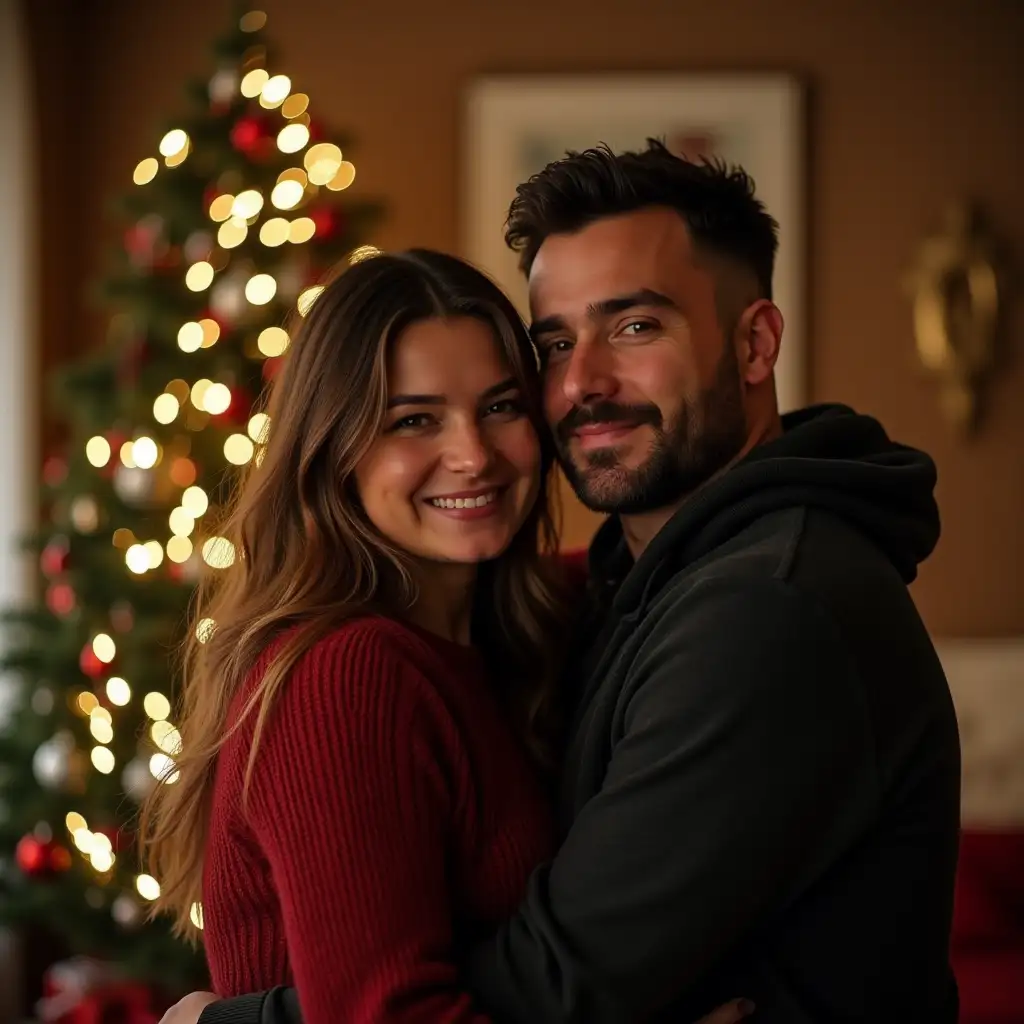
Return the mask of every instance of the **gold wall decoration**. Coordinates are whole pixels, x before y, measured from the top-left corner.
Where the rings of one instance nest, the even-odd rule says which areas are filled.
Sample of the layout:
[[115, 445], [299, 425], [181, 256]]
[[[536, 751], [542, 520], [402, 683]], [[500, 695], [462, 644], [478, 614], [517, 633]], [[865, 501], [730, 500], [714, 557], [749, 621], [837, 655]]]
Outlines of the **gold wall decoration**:
[[906, 286], [912, 298], [913, 322], [917, 354], [923, 366], [937, 377], [941, 409], [954, 428], [966, 435], [977, 425], [985, 381], [994, 363], [1000, 306], [1000, 286], [997, 272], [995, 240], [972, 207], [958, 203], [947, 210], [940, 230], [925, 239], [920, 245], [912, 272], [908, 275]]

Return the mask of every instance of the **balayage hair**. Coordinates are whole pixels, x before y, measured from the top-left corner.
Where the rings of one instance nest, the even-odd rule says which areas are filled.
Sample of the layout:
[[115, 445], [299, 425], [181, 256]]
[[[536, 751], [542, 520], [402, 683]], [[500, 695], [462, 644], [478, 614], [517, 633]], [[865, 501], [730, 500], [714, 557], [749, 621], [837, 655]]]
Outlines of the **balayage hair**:
[[[369, 612], [401, 617], [417, 598], [408, 558], [376, 530], [361, 510], [353, 470], [382, 430], [386, 408], [388, 351], [402, 331], [418, 320], [472, 317], [491, 327], [542, 443], [542, 478], [539, 498], [505, 554], [479, 567], [471, 637], [485, 654], [493, 681], [528, 746], [541, 764], [550, 765], [554, 728], [553, 693], [559, 669], [557, 654], [568, 614], [553, 559], [558, 539], [548, 486], [554, 456], [542, 413], [539, 371], [528, 333], [512, 303], [487, 276], [455, 257], [427, 250], [375, 255], [345, 268], [328, 281], [297, 330], [269, 393], [270, 432], [263, 459], [246, 470], [219, 534], [234, 543], [237, 555], [230, 568], [206, 574], [197, 591], [183, 654], [183, 682], [178, 711], [182, 748], [175, 764], [176, 782], [159, 782], [142, 807], [142, 852], [162, 891], [153, 911], [171, 913], [177, 933], [197, 938], [189, 922], [193, 904], [200, 902], [204, 852], [217, 753], [227, 738], [249, 715], [257, 716], [245, 785], [249, 785], [263, 730], [292, 668], [311, 646], [346, 619]], [[254, 669], [272, 643], [276, 645], [260, 679], [252, 680]], [[195, 628], [206, 618], [216, 623], [200, 640]], [[241, 692], [249, 694], [232, 722], [231, 708]]]

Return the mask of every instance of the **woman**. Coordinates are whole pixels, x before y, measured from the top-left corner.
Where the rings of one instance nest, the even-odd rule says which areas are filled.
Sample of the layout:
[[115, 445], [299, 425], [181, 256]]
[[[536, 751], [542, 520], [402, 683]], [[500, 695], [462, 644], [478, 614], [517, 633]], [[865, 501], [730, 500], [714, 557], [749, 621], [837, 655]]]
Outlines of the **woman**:
[[145, 809], [144, 832], [151, 869], [162, 885], [160, 905], [186, 934], [194, 905], [201, 902], [213, 985], [224, 996], [294, 983], [307, 1022], [485, 1021], [458, 983], [452, 956], [453, 936], [483, 932], [514, 912], [533, 867], [552, 852], [552, 828], [542, 782], [555, 732], [552, 695], [567, 604], [552, 571], [555, 534], [545, 489], [552, 458], [541, 420], [537, 366], [527, 333], [508, 299], [483, 275], [451, 256], [416, 250], [358, 262], [330, 281], [301, 325], [272, 391], [270, 439], [261, 465], [250, 472], [225, 531], [239, 557], [201, 591], [187, 668], [176, 783], [159, 786]]

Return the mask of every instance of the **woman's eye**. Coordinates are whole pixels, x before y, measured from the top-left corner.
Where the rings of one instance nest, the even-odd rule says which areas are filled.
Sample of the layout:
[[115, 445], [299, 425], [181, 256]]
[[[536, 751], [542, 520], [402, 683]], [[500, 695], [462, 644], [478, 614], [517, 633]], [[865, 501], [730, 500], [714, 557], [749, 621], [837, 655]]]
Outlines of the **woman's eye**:
[[428, 426], [432, 420], [431, 415], [424, 413], [419, 413], [407, 416], [395, 421], [389, 429], [392, 431], [416, 429]]
[[523, 410], [521, 401], [517, 398], [503, 399], [488, 406], [486, 412], [487, 415], [510, 415], [512, 416], [520, 414]]

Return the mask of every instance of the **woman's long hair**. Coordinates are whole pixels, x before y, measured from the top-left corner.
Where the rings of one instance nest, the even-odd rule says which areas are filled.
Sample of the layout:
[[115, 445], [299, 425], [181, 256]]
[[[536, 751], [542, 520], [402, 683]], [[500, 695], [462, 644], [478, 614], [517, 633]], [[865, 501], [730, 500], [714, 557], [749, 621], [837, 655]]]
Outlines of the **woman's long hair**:
[[[201, 897], [202, 872], [216, 757], [225, 740], [251, 713], [256, 716], [246, 784], [275, 698], [300, 656], [346, 617], [369, 611], [400, 616], [417, 597], [405, 555], [377, 532], [360, 509], [353, 470], [383, 428], [387, 396], [386, 363], [390, 344], [412, 323], [430, 318], [473, 317], [490, 326], [518, 383], [542, 445], [542, 480], [539, 498], [506, 553], [481, 567], [473, 618], [473, 640], [481, 646], [510, 714], [539, 761], [548, 760], [553, 732], [553, 692], [558, 672], [558, 637], [567, 613], [554, 565], [557, 537], [547, 489], [554, 455], [543, 423], [538, 368], [528, 333], [510, 300], [484, 274], [455, 257], [425, 250], [373, 256], [349, 266], [330, 280], [300, 323], [271, 391], [269, 439], [260, 464], [249, 468], [219, 534], [233, 544], [237, 555], [229, 568], [208, 573], [197, 593], [184, 650], [184, 676], [178, 715], [182, 743], [174, 783], [160, 782], [143, 805], [141, 823], [142, 852], [162, 891], [155, 910], [172, 914], [176, 932], [196, 938], [189, 916]], [[231, 707], [266, 649], [285, 632], [237, 718], [229, 722]]]

